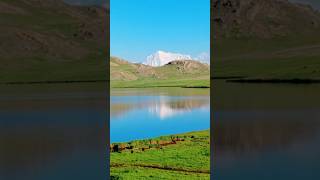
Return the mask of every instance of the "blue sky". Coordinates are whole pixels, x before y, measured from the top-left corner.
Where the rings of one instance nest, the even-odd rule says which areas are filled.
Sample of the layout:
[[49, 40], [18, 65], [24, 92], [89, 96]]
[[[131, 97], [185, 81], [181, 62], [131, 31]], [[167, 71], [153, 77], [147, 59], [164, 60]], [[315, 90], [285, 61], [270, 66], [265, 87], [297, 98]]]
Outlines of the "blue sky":
[[110, 0], [110, 35], [111, 55], [119, 57], [136, 62], [141, 62], [145, 60], [146, 56], [160, 50], [177, 53], [188, 54], [195, 57], [204, 52], [209, 53], [210, 47], [210, 0]]

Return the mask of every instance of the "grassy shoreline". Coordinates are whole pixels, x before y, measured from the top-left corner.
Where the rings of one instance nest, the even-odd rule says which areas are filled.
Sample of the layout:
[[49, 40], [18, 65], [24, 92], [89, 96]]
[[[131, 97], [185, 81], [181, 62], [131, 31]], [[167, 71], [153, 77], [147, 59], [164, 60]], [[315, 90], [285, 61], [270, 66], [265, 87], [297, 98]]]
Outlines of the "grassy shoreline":
[[201, 88], [205, 87], [206, 88], [210, 88], [210, 80], [209, 78], [207, 79], [196, 80], [190, 79], [177, 79], [157, 80], [144, 80], [124, 81], [111, 81], [111, 84], [110, 84], [112, 88], [143, 88], [162, 87], [173, 87], [192, 88]]
[[243, 78], [245, 79], [232, 79], [226, 80], [226, 82], [241, 83], [281, 83], [298, 84], [311, 84], [320, 83], [320, 79], [302, 79], [298, 78], [288, 79], [284, 79], [266, 78], [247, 78], [249, 79]]
[[210, 179], [210, 130], [204, 130], [202, 131], [197, 131], [185, 133], [142, 140], [138, 140], [125, 143], [113, 143], [110, 148], [111, 179], [128, 179], [133, 178], [137, 179], [141, 178], [156, 179], [170, 179], [174, 178], [191, 179], [197, 178]]
[[147, 88], [197, 88], [202, 89], [200, 88], [207, 89], [211, 87], [209, 86], [167, 86], [163, 85], [165, 86], [148, 86], [144, 87], [136, 86], [132, 86], [116, 87], [110, 87], [113, 89], [131, 89], [140, 88], [138, 89], [142, 88], [140, 89]]

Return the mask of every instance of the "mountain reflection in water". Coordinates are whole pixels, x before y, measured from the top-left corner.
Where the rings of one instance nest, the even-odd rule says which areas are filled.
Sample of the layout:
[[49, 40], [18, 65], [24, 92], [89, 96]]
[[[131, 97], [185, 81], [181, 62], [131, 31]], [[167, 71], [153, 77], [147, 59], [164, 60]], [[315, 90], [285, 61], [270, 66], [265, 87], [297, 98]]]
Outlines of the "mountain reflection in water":
[[110, 106], [111, 114], [111, 142], [121, 142], [154, 137], [165, 135], [174, 134], [199, 130], [209, 129], [210, 123], [210, 113], [209, 90], [191, 90], [180, 88], [168, 88], [164, 89], [142, 89], [138, 90], [132, 89], [122, 89], [116, 92], [117, 94], [112, 93]]
[[319, 179], [320, 175], [316, 172], [320, 170], [319, 166], [313, 166], [320, 163], [320, 102], [316, 100], [320, 98], [319, 92], [320, 85], [287, 85], [259, 84], [242, 84], [226, 83], [217, 81], [214, 90], [215, 94], [213, 107], [214, 113], [214, 129], [213, 133], [214, 143], [214, 162], [215, 172], [214, 179], [224, 180], [239, 179], [304, 179]]
[[1, 86], [0, 107], [0, 179], [30, 179], [34, 180], [41, 179], [51, 180], [56, 179], [104, 179], [107, 173], [104, 167], [106, 161], [105, 156], [105, 133], [106, 110], [107, 104], [105, 100], [106, 96], [105, 85], [104, 84], [83, 84], [61, 85], [57, 84], [47, 85], [30, 85], [8, 86]]
[[208, 109], [210, 108], [209, 104], [209, 100], [205, 97], [189, 98], [191, 97], [175, 97], [160, 96], [156, 97], [145, 97], [145, 99], [141, 101], [124, 103], [111, 103], [111, 117], [120, 116], [136, 109], [140, 109], [147, 108], [149, 113], [154, 114], [158, 116], [162, 119], [165, 119], [172, 116], [185, 113], [190, 112], [194, 109]]

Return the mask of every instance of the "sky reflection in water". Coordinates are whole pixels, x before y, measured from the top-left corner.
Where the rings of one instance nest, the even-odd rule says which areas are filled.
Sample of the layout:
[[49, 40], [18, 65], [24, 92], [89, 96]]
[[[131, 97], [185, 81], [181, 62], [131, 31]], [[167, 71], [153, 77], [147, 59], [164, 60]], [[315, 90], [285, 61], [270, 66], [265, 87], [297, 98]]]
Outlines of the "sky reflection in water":
[[215, 93], [213, 106], [214, 116], [214, 129], [213, 134], [214, 142], [214, 179], [223, 180], [243, 179], [247, 180], [266, 179], [289, 179], [293, 180], [304, 179], [320, 179], [319, 170], [320, 156], [320, 107], [319, 96], [320, 85], [258, 84], [245, 84], [225, 83], [221, 81], [215, 81], [216, 87], [213, 89]]
[[133, 93], [125, 96], [111, 96], [111, 127], [110, 131], [111, 137], [111, 142], [124, 142], [137, 139], [141, 139], [173, 134], [187, 132], [191, 131], [208, 129], [210, 125], [210, 105], [208, 95], [192, 96], [179, 96], [157, 95], [154, 94], [145, 96], [146, 95], [137, 95]]

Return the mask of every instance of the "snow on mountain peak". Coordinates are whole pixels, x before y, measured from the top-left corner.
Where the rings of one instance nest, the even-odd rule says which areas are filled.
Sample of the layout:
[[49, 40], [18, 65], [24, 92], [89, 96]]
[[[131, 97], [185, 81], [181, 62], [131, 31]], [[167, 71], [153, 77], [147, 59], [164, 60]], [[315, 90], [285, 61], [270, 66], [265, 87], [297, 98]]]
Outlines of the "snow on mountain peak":
[[159, 50], [155, 53], [151, 55], [147, 56], [146, 60], [144, 64], [152, 66], [162, 66], [169, 63], [170, 62], [174, 60], [190, 60], [193, 58], [189, 55], [182, 54], [176, 53], [172, 53]]

